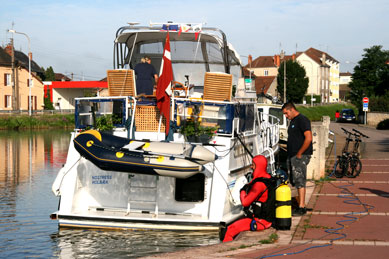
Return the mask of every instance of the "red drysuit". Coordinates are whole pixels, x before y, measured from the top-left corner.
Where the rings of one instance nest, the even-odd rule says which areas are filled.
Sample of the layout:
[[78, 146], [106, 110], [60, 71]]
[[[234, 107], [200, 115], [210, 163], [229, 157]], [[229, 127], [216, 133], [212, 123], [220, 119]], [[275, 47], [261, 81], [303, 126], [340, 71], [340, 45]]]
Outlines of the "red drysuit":
[[[266, 185], [262, 182], [256, 182], [249, 191], [247, 194], [245, 190], [241, 190], [240, 197], [241, 203], [243, 207], [247, 207], [255, 201], [264, 202], [268, 199], [268, 192], [266, 189]], [[240, 219], [228, 226], [223, 242], [232, 241], [236, 235], [243, 231], [251, 230], [251, 225], [254, 219], [246, 217], [247, 218]], [[267, 160], [263, 155], [253, 157], [253, 177], [252, 181], [257, 178], [261, 177], [266, 178], [272, 178], [266, 171], [267, 165]], [[254, 218], [256, 226], [257, 231], [263, 230], [271, 227], [271, 223], [263, 219]], [[264, 191], [265, 191], [260, 198], [259, 195]]]

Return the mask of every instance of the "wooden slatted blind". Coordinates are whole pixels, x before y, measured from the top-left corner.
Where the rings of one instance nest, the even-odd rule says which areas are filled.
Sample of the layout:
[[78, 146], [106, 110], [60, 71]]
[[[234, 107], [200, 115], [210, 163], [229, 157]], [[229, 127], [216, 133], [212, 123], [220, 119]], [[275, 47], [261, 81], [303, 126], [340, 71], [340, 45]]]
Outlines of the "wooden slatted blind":
[[204, 88], [204, 92], [203, 99], [208, 100], [225, 101], [229, 101], [231, 100], [232, 92], [232, 76], [231, 74], [219, 73], [215, 73], [207, 72], [205, 75]]
[[109, 96], [136, 96], [135, 77], [134, 70], [128, 69], [130, 70], [126, 70], [124, 69], [122, 70], [108, 70], [107, 73], [107, 77]]

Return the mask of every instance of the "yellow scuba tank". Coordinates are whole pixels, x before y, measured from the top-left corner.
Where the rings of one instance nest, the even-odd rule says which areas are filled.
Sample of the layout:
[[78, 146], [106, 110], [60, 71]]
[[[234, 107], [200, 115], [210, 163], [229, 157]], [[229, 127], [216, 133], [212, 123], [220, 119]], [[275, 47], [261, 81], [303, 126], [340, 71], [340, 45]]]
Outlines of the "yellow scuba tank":
[[278, 188], [276, 190], [276, 207], [275, 224], [277, 229], [282, 230], [289, 230], [291, 226], [291, 219], [292, 215], [291, 210], [291, 190], [289, 186], [284, 182], [284, 183], [280, 184]]

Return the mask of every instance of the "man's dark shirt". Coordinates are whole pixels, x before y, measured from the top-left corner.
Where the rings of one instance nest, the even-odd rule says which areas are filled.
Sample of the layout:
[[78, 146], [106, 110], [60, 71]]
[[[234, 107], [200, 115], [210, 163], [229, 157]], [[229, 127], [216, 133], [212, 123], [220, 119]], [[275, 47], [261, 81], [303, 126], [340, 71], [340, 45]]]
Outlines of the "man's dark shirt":
[[[288, 157], [292, 157], [296, 155], [303, 144], [305, 139], [304, 132], [307, 131], [311, 131], [311, 124], [308, 118], [303, 115], [301, 113], [291, 120], [288, 129], [288, 138], [287, 147]], [[311, 142], [308, 148], [304, 151], [303, 155], [312, 155], [313, 148], [312, 147], [312, 142]]]
[[145, 63], [139, 63], [134, 68], [136, 76], [136, 83], [137, 95], [141, 94], [152, 95], [153, 93], [153, 79], [155, 74], [157, 74], [155, 69], [151, 64]]

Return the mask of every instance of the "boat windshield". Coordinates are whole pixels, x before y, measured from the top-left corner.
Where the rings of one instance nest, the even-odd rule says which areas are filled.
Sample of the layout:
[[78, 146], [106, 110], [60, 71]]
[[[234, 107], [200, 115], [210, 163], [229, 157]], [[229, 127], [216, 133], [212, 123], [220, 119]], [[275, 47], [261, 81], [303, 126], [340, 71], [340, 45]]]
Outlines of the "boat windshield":
[[[232, 74], [236, 84], [241, 72], [241, 67], [239, 58], [230, 44], [224, 49], [225, 44], [218, 36], [204, 33], [200, 33], [196, 37], [195, 33], [186, 33], [170, 32], [169, 36], [170, 38], [171, 58], [173, 69], [174, 80], [182, 83], [186, 83], [198, 86], [203, 85], [205, 72], [224, 72]], [[136, 32], [126, 32], [119, 35], [116, 39], [116, 68], [129, 68], [133, 69], [135, 65], [141, 62], [142, 57], [147, 56], [151, 59], [151, 63], [155, 67], [156, 71], [160, 70], [167, 31], [138, 31]], [[227, 49], [227, 55], [224, 53]]]

